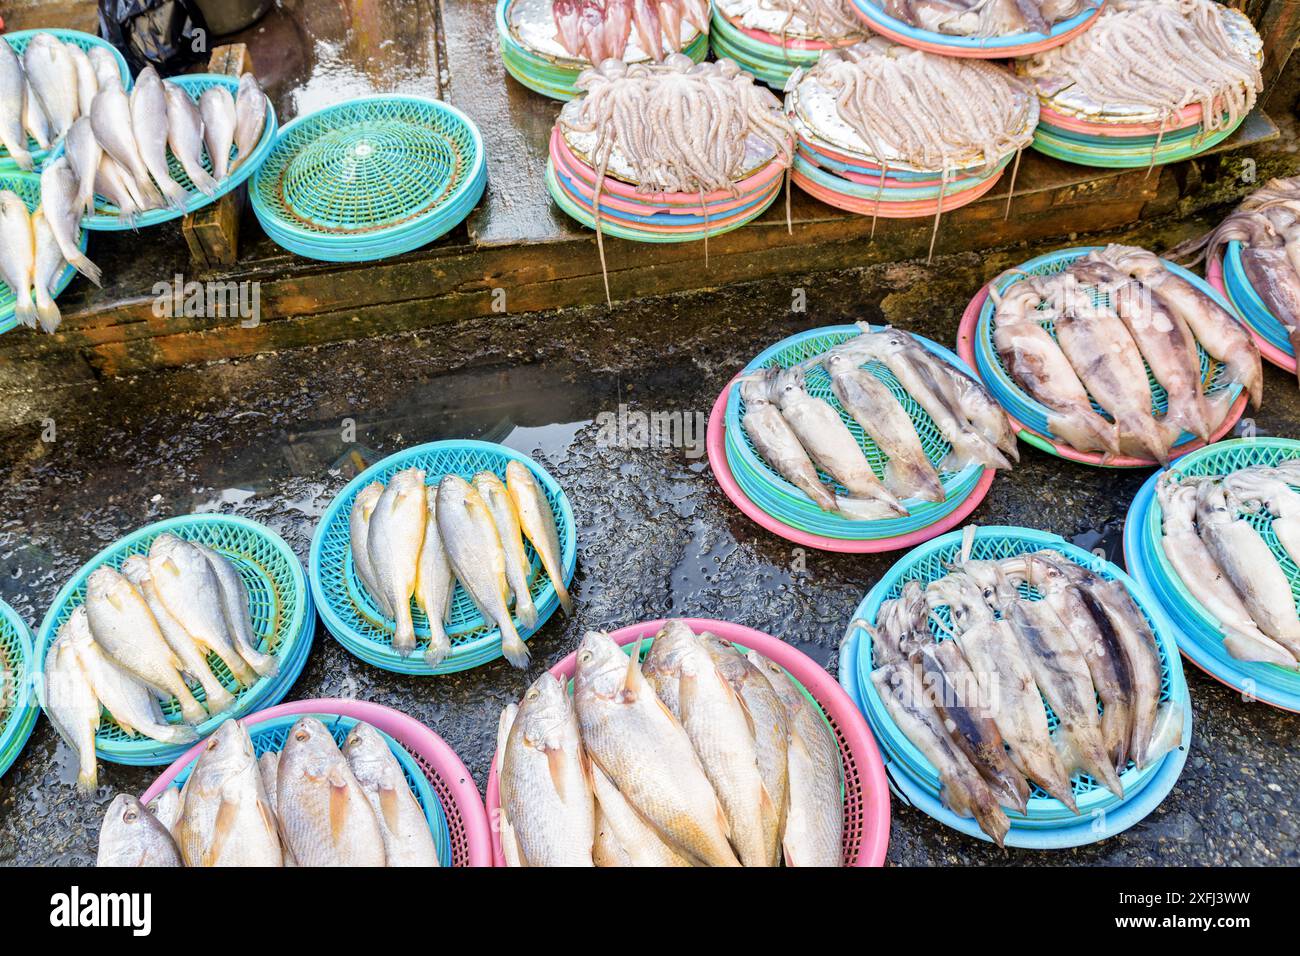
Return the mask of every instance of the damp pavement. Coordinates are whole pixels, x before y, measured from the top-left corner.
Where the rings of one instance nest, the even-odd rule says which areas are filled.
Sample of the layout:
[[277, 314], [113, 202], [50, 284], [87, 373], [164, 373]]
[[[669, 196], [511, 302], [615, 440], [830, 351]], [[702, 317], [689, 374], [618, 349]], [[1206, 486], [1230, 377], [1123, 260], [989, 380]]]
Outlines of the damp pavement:
[[[943, 259], [931, 267], [896, 264], [602, 308], [468, 321], [425, 331], [15, 396], [0, 433], [0, 593], [36, 631], [57, 590], [86, 560], [124, 534], [161, 518], [198, 511], [234, 513], [265, 523], [283, 536], [305, 564], [317, 520], [357, 467], [412, 445], [451, 437], [497, 440], [537, 458], [568, 491], [578, 524], [577, 617], [554, 616], [530, 642], [535, 662], [526, 674], [499, 661], [463, 674], [423, 679], [390, 674], [353, 659], [318, 623], [308, 663], [287, 699], [346, 696], [396, 707], [434, 728], [460, 755], [484, 790], [500, 711], [542, 670], [573, 650], [582, 632], [673, 615], [723, 618], [791, 640], [833, 672], [838, 641], [861, 598], [899, 555], [849, 556], [799, 550], [742, 517], [719, 490], [703, 455], [704, 420], [729, 378], [767, 345], [800, 330], [861, 319], [893, 322], [952, 347], [961, 310], [983, 280], [1046, 249], [1023, 248]], [[1174, 791], [1148, 819], [1098, 845], [1058, 852], [1004, 851], [948, 830], [894, 798], [889, 861], [896, 864], [1201, 864], [1300, 863], [1300, 742], [1295, 717], [1243, 698], [1186, 663], [1194, 714], [1191, 754]], [[117, 791], [142, 793], [161, 769], [101, 764], [99, 791], [88, 800], [75, 793], [75, 758], [43, 717], [17, 762], [0, 781], [0, 864], [92, 864], [102, 812]], [[1063, 462], [1022, 444], [1022, 464], [997, 478], [971, 521], [1045, 528], [1117, 559], [1125, 510], [1148, 472], [1108, 471]], [[1300, 396], [1293, 378], [1267, 366], [1264, 408], [1252, 421], [1260, 434], [1300, 434]], [[641, 446], [601, 430], [620, 411], [682, 415], [679, 447]]]

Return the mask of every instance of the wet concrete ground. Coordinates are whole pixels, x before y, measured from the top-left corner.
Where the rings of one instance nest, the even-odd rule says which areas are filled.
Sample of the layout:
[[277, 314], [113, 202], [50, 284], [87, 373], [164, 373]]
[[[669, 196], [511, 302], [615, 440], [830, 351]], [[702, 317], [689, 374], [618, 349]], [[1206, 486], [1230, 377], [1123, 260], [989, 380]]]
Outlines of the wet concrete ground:
[[[397, 707], [430, 725], [456, 749], [484, 788], [500, 709], [541, 670], [572, 650], [582, 632], [670, 615], [726, 618], [793, 640], [828, 667], [851, 611], [898, 555], [855, 557], [810, 552], [801, 570], [794, 547], [741, 517], [716, 486], [705, 459], [684, 448], [631, 448], [599, 442], [596, 418], [620, 407], [698, 416], [701, 442], [704, 416], [731, 375], [768, 344], [802, 329], [858, 319], [889, 320], [952, 346], [959, 313], [982, 280], [1043, 250], [1019, 249], [940, 261], [933, 266], [897, 265], [600, 309], [471, 321], [420, 334], [397, 336], [32, 394], [17, 417], [28, 423], [0, 436], [0, 593], [35, 629], [60, 585], [89, 557], [121, 535], [155, 520], [202, 509], [237, 513], [271, 525], [305, 561], [315, 523], [353, 473], [352, 452], [369, 462], [411, 445], [444, 438], [487, 437], [535, 455], [568, 490], [578, 522], [577, 617], [554, 617], [532, 641], [535, 663], [526, 675], [500, 661], [463, 675], [422, 680], [389, 674], [356, 661], [318, 626], [310, 659], [289, 698], [353, 696]], [[1294, 716], [1248, 702], [1189, 666], [1195, 725], [1191, 755], [1176, 789], [1153, 815], [1123, 834], [1091, 847], [1047, 854], [1001, 850], [949, 831], [895, 800], [889, 861], [899, 864], [1267, 864], [1300, 862], [1300, 752]], [[91, 801], [76, 795], [73, 755], [42, 718], [22, 757], [0, 782], [0, 864], [93, 863], [100, 814], [116, 791], [143, 792], [158, 769], [101, 765], [101, 788]], [[1105, 471], [1069, 464], [1023, 446], [1020, 468], [998, 478], [972, 521], [1035, 526], [1116, 550], [1126, 507], [1147, 473]], [[1269, 367], [1260, 433], [1300, 434], [1300, 397], [1293, 379]], [[807, 292], [807, 313], [789, 311], [795, 287]], [[357, 443], [343, 441], [347, 418], [356, 421]]]

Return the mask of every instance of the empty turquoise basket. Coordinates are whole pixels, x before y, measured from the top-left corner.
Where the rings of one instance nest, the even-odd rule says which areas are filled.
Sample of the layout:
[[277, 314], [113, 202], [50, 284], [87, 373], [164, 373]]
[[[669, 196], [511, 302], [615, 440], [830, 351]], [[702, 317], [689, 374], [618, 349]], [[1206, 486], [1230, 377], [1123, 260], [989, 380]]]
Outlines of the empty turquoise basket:
[[39, 709], [34, 693], [36, 666], [31, 631], [19, 615], [7, 604], [0, 600], [0, 777], [4, 774], [16, 759], [32, 732]]
[[378, 96], [354, 100], [296, 119], [285, 126], [249, 187], [253, 208], [267, 235], [287, 250], [312, 259], [343, 262], [370, 261], [414, 250], [440, 237], [464, 220], [480, 199], [486, 184], [485, 154], [479, 129], [464, 113], [440, 101], [416, 96]]

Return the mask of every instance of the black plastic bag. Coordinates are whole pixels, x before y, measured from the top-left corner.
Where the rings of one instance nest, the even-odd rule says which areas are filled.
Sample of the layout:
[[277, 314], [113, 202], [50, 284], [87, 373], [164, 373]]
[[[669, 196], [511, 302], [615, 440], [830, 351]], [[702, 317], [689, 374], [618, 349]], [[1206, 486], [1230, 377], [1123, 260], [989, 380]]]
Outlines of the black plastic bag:
[[134, 75], [150, 63], [164, 75], [170, 75], [199, 60], [206, 60], [209, 52], [209, 40], [207, 26], [201, 11], [192, 0], [98, 0], [100, 33], [125, 55]]

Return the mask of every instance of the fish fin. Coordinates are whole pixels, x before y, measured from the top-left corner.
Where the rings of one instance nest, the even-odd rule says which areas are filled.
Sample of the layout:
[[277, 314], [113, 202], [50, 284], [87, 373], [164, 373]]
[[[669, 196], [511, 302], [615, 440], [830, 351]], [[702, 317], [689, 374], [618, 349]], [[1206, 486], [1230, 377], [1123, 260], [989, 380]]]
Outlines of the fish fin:
[[399, 833], [400, 810], [399, 791], [393, 786], [389, 784], [381, 784], [379, 788], [379, 805], [383, 819], [389, 831]]
[[645, 679], [641, 669], [640, 652], [643, 640], [639, 637], [635, 642], [629, 655], [629, 661], [625, 676], [623, 689], [625, 693], [639, 694], [644, 686]]
[[339, 768], [335, 767], [327, 774], [327, 781], [330, 787], [329, 804], [329, 811], [330, 833], [335, 846], [340, 846], [351, 802], [346, 779]]
[[561, 579], [551, 576], [552, 584], [557, 594], [557, 598], [566, 617], [573, 617], [574, 609], [572, 598]]
[[508, 662], [513, 666], [520, 669], [526, 669], [529, 664], [531, 655], [527, 646], [514, 627], [512, 622], [508, 619], [499, 626], [502, 632], [502, 651]]
[[67, 259], [68, 263], [97, 287], [102, 287], [102, 271], [88, 258], [79, 252]]
[[83, 761], [78, 773], [77, 788], [84, 794], [92, 794], [98, 787], [98, 766], [97, 759], [92, 751], [88, 765]]
[[57, 331], [62, 319], [60, 310], [52, 299], [43, 304], [38, 303], [35, 308], [35, 314], [36, 322], [45, 333], [51, 334]]
[[445, 660], [452, 650], [450, 639], [443, 633], [440, 639], [436, 634], [431, 638], [430, 643], [424, 654], [424, 660], [431, 667], [437, 667]]
[[547, 748], [545, 751], [550, 777], [556, 792], [562, 801], [567, 800], [564, 770], [566, 761], [564, 751], [558, 748]]
[[800, 865], [792, 851], [789, 843], [783, 840], [781, 848], [785, 866], [790, 867], [797, 867]]
[[211, 868], [219, 858], [226, 842], [235, 825], [238, 814], [238, 804], [222, 795], [212, 830], [212, 839], [205, 851], [202, 858], [202, 866]]

